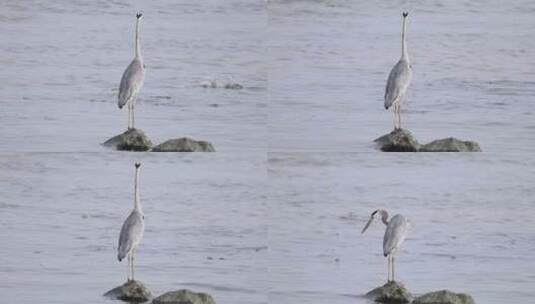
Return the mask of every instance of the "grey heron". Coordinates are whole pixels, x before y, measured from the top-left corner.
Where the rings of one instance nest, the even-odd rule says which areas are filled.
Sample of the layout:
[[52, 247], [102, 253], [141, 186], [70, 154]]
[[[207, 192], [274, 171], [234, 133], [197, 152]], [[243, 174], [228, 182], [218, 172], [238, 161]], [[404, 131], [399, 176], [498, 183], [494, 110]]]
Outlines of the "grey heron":
[[394, 281], [395, 259], [395, 254], [405, 238], [408, 230], [408, 222], [405, 217], [399, 214], [395, 215], [389, 220], [389, 216], [387, 211], [383, 209], [379, 209], [372, 212], [370, 219], [361, 232], [364, 233], [375, 219], [380, 215], [383, 223], [387, 226], [383, 241], [383, 253], [385, 257], [388, 257], [388, 277], [387, 281]]
[[119, 109], [126, 105], [128, 106], [128, 129], [133, 129], [135, 121], [134, 116], [134, 108], [138, 93], [143, 85], [145, 74], [145, 70], [141, 53], [139, 27], [143, 15], [137, 12], [136, 17], [135, 49], [135, 56], [124, 72], [121, 79], [118, 98], [118, 105]]
[[118, 260], [121, 261], [126, 257], [128, 258], [129, 273], [127, 277], [127, 281], [134, 280], [134, 261], [137, 248], [143, 236], [144, 228], [144, 215], [141, 206], [139, 191], [139, 181], [140, 163], [136, 163], [135, 168], [134, 202], [134, 208], [123, 224], [120, 234], [118, 246]]
[[384, 99], [385, 99], [384, 105], [387, 110], [392, 107], [394, 118], [394, 129], [401, 129], [401, 122], [400, 111], [401, 101], [403, 98], [411, 81], [412, 75], [412, 71], [407, 50], [406, 37], [406, 23], [408, 16], [408, 12], [403, 12], [402, 16], [403, 20], [402, 25], [402, 51], [400, 59], [392, 69], [389, 75], [387, 82]]

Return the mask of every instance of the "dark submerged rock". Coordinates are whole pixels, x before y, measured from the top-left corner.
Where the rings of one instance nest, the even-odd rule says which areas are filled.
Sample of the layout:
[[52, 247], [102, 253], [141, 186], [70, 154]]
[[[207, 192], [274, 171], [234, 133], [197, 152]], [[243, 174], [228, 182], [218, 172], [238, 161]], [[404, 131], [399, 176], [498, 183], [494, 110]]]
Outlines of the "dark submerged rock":
[[420, 145], [418, 142], [413, 136], [409, 130], [403, 129], [395, 129], [395, 130], [374, 140], [377, 146], [381, 151], [388, 152], [416, 152], [420, 149]]
[[104, 296], [112, 299], [116, 299], [131, 302], [145, 302], [149, 300], [152, 296], [151, 291], [140, 282], [134, 280], [130, 280], [124, 284], [113, 289], [105, 293]]
[[212, 297], [208, 294], [204, 293], [198, 293], [185, 289], [180, 289], [182, 290], [168, 292], [152, 300], [152, 304], [216, 304]]
[[423, 295], [414, 299], [413, 304], [475, 304], [474, 300], [470, 295], [461, 293], [456, 293], [446, 290], [442, 290], [440, 291], [431, 292]]
[[224, 85], [224, 88], [227, 89], [239, 90], [243, 89], [243, 86], [241, 84], [237, 83], [228, 83]]
[[113, 148], [117, 150], [136, 151], [148, 151], [152, 147], [152, 143], [142, 130], [138, 129], [129, 129], [123, 133], [113, 137], [109, 139], [103, 143], [104, 146]]
[[197, 141], [189, 138], [183, 137], [185, 138], [172, 139], [165, 141], [165, 142], [154, 147], [151, 151], [156, 152], [215, 152], [214, 148], [210, 142], [202, 141]]
[[208, 80], [210, 81], [205, 81], [200, 84], [201, 87], [206, 88], [221, 88], [233, 90], [240, 90], [244, 88], [241, 84], [231, 81], [227, 82], [214, 80]]
[[473, 141], [464, 141], [451, 137], [447, 138], [435, 140], [427, 144], [421, 146], [420, 151], [423, 152], [480, 152], [482, 151], [478, 143]]
[[390, 281], [384, 285], [376, 288], [372, 290], [365, 295], [368, 298], [372, 299], [377, 302], [389, 304], [390, 303], [409, 303], [413, 297], [402, 283], [394, 281]]

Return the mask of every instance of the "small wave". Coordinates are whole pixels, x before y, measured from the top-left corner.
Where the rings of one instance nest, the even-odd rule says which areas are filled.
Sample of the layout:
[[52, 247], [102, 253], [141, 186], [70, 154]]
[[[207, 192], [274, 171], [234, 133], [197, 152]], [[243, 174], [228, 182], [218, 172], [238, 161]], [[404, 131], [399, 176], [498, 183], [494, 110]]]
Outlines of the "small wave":
[[207, 288], [219, 291], [237, 292], [244, 293], [252, 294], [256, 294], [259, 292], [254, 290], [243, 288], [226, 286], [210, 284], [201, 283], [189, 282], [185, 282], [185, 283], [180, 284], [185, 286], [192, 287]]
[[219, 88], [235, 90], [240, 90], [244, 88], [245, 87], [241, 84], [232, 80], [217, 80], [211, 79], [213, 80], [207, 80], [200, 82], [200, 86], [204, 88]]
[[19, 205], [7, 203], [0, 202], [0, 209], [15, 209], [20, 207]]

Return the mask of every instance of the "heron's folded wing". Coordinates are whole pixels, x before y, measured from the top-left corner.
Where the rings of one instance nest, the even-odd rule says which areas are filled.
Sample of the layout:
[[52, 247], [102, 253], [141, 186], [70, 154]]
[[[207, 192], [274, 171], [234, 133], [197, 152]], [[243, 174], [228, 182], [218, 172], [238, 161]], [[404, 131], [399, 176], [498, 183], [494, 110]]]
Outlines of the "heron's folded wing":
[[118, 251], [118, 255], [120, 259], [124, 258], [132, 249], [135, 244], [139, 243], [143, 233], [143, 224], [141, 216], [136, 212], [132, 212], [123, 224], [120, 234], [119, 241]]
[[404, 240], [406, 236], [407, 230], [407, 222], [404, 217], [398, 215], [393, 217], [390, 221], [385, 232], [383, 243], [383, 251], [385, 256], [389, 255], [393, 249], [398, 247]]
[[129, 65], [123, 74], [120, 85], [118, 98], [120, 107], [124, 106], [139, 90], [144, 80], [144, 70], [142, 64], [139, 60], [134, 59]]
[[392, 69], [389, 75], [385, 91], [385, 108], [389, 108], [406, 90], [410, 81], [411, 77], [411, 73], [409, 68], [408, 63], [404, 62], [400, 60]]

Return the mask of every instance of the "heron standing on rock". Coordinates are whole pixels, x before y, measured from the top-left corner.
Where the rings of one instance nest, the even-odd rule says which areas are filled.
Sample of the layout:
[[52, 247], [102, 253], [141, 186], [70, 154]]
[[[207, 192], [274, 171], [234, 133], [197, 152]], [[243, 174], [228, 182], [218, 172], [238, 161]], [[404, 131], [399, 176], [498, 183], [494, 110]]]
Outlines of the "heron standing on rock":
[[144, 215], [142, 211], [139, 193], [139, 174], [141, 163], [135, 163], [135, 176], [134, 199], [134, 208], [123, 224], [120, 234], [118, 246], [118, 260], [121, 261], [126, 257], [128, 258], [129, 273], [127, 277], [127, 281], [134, 280], [134, 261], [137, 248], [143, 236], [144, 228]]
[[406, 41], [406, 21], [408, 17], [408, 12], [403, 12], [402, 16], [403, 20], [402, 25], [402, 53], [400, 59], [392, 69], [389, 75], [387, 82], [384, 99], [385, 99], [384, 105], [387, 110], [391, 107], [394, 115], [394, 130], [401, 129], [400, 107], [401, 101], [404, 96], [411, 81], [412, 75], [412, 69], [409, 60]]
[[136, 102], [138, 93], [143, 85], [145, 74], [145, 70], [141, 53], [139, 27], [143, 15], [141, 13], [137, 13], [136, 18], [135, 52], [135, 57], [126, 69], [123, 74], [120, 84], [118, 99], [118, 105], [119, 109], [126, 105], [128, 106], [128, 130], [133, 129], [135, 121], [134, 114], [135, 102]]
[[395, 215], [389, 220], [389, 216], [387, 210], [379, 209], [373, 212], [370, 219], [363, 229], [361, 233], [365, 232], [373, 221], [375, 219], [380, 216], [383, 223], [387, 226], [383, 241], [383, 253], [385, 257], [388, 257], [388, 282], [395, 281], [394, 277], [395, 269], [394, 265], [395, 259], [395, 254], [405, 238], [408, 230], [408, 222], [405, 217], [399, 214]]

